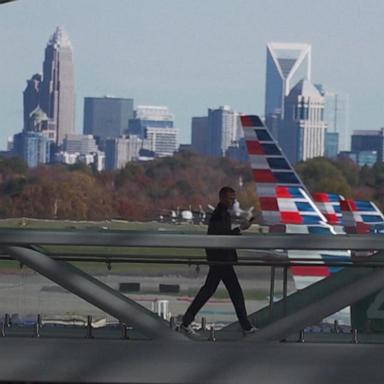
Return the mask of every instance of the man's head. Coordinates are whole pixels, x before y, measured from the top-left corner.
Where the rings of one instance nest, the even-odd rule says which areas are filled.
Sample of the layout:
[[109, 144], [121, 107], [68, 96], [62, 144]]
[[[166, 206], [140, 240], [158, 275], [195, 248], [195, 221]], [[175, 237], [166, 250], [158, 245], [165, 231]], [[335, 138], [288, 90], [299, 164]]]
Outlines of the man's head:
[[220, 188], [219, 195], [220, 203], [227, 207], [228, 208], [232, 208], [233, 205], [236, 199], [236, 193], [234, 189], [228, 186], [227, 186]]

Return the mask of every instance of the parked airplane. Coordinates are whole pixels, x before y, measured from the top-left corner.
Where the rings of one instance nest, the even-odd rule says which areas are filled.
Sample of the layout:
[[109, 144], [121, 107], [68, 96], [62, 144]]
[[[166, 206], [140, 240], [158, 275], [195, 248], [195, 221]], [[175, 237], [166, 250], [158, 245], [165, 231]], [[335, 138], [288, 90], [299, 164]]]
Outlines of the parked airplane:
[[178, 207], [176, 210], [168, 210], [163, 214], [160, 215], [159, 218], [161, 222], [166, 222], [176, 224], [203, 224], [206, 220], [207, 212], [203, 209], [200, 204], [198, 210], [192, 210], [191, 206], [187, 209], [182, 209]]

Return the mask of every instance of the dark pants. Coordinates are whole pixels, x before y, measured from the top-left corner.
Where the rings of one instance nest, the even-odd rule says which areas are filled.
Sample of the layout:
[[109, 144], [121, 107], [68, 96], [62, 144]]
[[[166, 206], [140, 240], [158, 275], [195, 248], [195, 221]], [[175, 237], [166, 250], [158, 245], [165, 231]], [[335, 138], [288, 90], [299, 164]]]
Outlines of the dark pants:
[[210, 266], [210, 268], [205, 283], [201, 288], [183, 317], [183, 325], [189, 325], [193, 320], [197, 313], [215, 292], [221, 280], [222, 280], [228, 292], [235, 309], [239, 321], [242, 328], [247, 330], [252, 327], [248, 319], [244, 301], [244, 296], [234, 269], [232, 265], [226, 265], [224, 266]]

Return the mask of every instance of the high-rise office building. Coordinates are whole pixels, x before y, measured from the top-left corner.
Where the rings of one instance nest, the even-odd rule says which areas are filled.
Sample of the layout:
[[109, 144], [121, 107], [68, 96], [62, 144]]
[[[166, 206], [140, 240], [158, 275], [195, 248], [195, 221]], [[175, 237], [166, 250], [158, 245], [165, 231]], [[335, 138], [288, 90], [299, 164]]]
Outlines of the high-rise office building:
[[196, 153], [203, 155], [208, 155], [209, 153], [208, 142], [209, 144], [209, 135], [208, 116], [203, 116], [201, 117], [192, 117], [191, 128], [191, 149]]
[[191, 130], [192, 140], [192, 149], [197, 153], [217, 157], [221, 157], [226, 156], [227, 149], [235, 143], [237, 143], [241, 137], [242, 130], [238, 121], [239, 114], [233, 110], [230, 106], [226, 105], [215, 109], [208, 109], [208, 115], [203, 117], [193, 117]]
[[324, 156], [328, 158], [336, 158], [339, 152], [339, 134], [336, 132], [328, 132], [327, 128], [325, 133], [324, 150]]
[[325, 100], [324, 113], [324, 119], [327, 124], [327, 133], [338, 133], [338, 151], [349, 151], [351, 147], [351, 134], [349, 130], [349, 95], [342, 93], [338, 93], [327, 90], [322, 84], [316, 84], [316, 86]]
[[265, 113], [266, 123], [273, 135], [278, 139], [279, 121], [283, 119], [285, 115], [284, 106], [284, 100], [294, 86], [301, 80], [311, 80], [311, 47], [309, 44], [293, 43], [282, 43], [272, 42], [267, 44], [266, 67]]
[[316, 87], [309, 80], [302, 80], [293, 88], [285, 99], [285, 113], [284, 118], [281, 122], [279, 136], [280, 140], [279, 143], [287, 155], [288, 159], [294, 164], [299, 161], [308, 159], [319, 156], [324, 156], [324, 149], [326, 125], [324, 121], [324, 99]]
[[208, 123], [210, 134], [208, 146], [210, 155], [222, 157], [225, 156], [226, 151], [231, 144], [237, 140], [238, 128], [238, 115], [231, 107], [226, 105], [227, 106], [221, 106], [217, 109], [208, 109]]
[[178, 150], [178, 129], [173, 128], [146, 127], [146, 139], [148, 142], [150, 151], [154, 152], [156, 157], [160, 157], [171, 156]]
[[137, 135], [142, 138], [145, 138], [147, 128], [174, 128], [174, 115], [170, 113], [168, 107], [162, 106], [150, 106], [140, 105], [135, 109], [134, 113], [134, 117], [129, 122], [129, 128], [128, 130], [129, 134]]
[[174, 127], [174, 116], [166, 106], [138, 106], [134, 112], [134, 118], [129, 121], [129, 135], [135, 135], [143, 139], [147, 139], [150, 146], [150, 150], [154, 152], [156, 157], [171, 156], [178, 148], [178, 129]]
[[70, 153], [76, 153], [84, 155], [91, 153], [95, 153], [99, 151], [96, 141], [92, 135], [70, 134], [65, 137], [63, 141], [63, 151]]
[[39, 74], [34, 74], [31, 79], [27, 81], [27, 86], [23, 93], [23, 106], [24, 122], [23, 129], [28, 131], [28, 126], [30, 118], [30, 114], [40, 105], [40, 89], [42, 80], [42, 76]]
[[84, 125], [83, 130], [84, 134], [90, 134], [99, 138], [102, 142], [108, 138], [115, 138], [127, 133], [129, 120], [133, 118], [133, 104], [134, 102], [132, 98], [118, 98], [105, 96], [100, 98], [92, 97], [86, 97], [84, 100]]
[[28, 166], [29, 167], [35, 167], [41, 164], [49, 163], [51, 156], [51, 146], [52, 142], [45, 136], [40, 132], [24, 131], [14, 135], [14, 139], [13, 152], [18, 156], [24, 159]]
[[50, 120], [46, 114], [41, 108], [42, 107], [38, 106], [30, 113], [25, 126], [23, 132], [36, 132], [40, 133], [47, 138], [52, 142], [55, 142], [56, 134], [55, 127], [54, 123]]
[[358, 154], [363, 151], [375, 151], [377, 155], [377, 161], [384, 162], [384, 127], [379, 130], [355, 130], [353, 133], [351, 143], [351, 152]]
[[106, 170], [110, 170], [119, 169], [123, 168], [129, 160], [128, 153], [128, 138], [124, 136], [120, 137], [106, 139], [105, 144], [105, 156], [106, 154], [105, 162], [105, 166]]
[[135, 135], [126, 136], [122, 136], [117, 138], [108, 138], [105, 142], [105, 169], [109, 170], [120, 169], [124, 167], [128, 161], [138, 160], [140, 154], [141, 149], [149, 149], [149, 145], [147, 140], [139, 137]]
[[40, 105], [49, 118], [53, 121], [56, 132], [56, 144], [61, 145], [66, 134], [74, 133], [75, 102], [74, 67], [73, 62], [72, 47], [68, 36], [62, 28], [58, 27], [52, 35], [45, 50], [45, 56], [43, 66], [43, 79], [40, 89]]

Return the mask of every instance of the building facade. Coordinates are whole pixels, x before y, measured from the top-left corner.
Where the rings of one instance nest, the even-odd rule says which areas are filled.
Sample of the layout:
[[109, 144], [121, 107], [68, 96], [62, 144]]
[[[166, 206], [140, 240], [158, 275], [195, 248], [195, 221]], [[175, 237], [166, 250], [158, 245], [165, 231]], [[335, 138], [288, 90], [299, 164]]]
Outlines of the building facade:
[[107, 97], [100, 97], [102, 98], [88, 97], [84, 98], [84, 120], [83, 133], [92, 135], [99, 138], [101, 142], [109, 138], [118, 137], [127, 133], [129, 120], [133, 118], [133, 112], [134, 102], [132, 98], [123, 98]]
[[328, 128], [327, 128], [325, 133], [324, 150], [324, 156], [328, 158], [336, 158], [339, 152], [339, 134], [336, 132], [328, 132]]
[[349, 151], [351, 147], [351, 133], [349, 127], [349, 95], [342, 93], [336, 93], [328, 90], [321, 84], [315, 84], [316, 87], [324, 98], [325, 102], [324, 111], [324, 119], [327, 124], [327, 133], [338, 133], [338, 151]]
[[28, 167], [32, 168], [37, 166], [40, 164], [45, 164], [51, 162], [51, 153], [52, 141], [50, 140], [40, 132], [32, 132], [24, 131], [13, 136], [14, 137], [13, 152], [18, 156], [24, 159]]
[[191, 149], [196, 153], [203, 155], [209, 155], [209, 148], [208, 146], [210, 134], [209, 136], [208, 116], [203, 116], [201, 117], [192, 117], [191, 128]]
[[324, 120], [324, 99], [314, 85], [307, 80], [302, 80], [293, 88], [285, 99], [285, 114], [280, 126], [279, 135], [280, 140], [279, 143], [287, 155], [288, 159], [294, 164], [300, 161], [320, 156], [324, 156], [326, 124]]
[[154, 152], [156, 157], [174, 156], [172, 155], [178, 151], [178, 130], [174, 128], [166, 128], [150, 127], [146, 127], [146, 139], [148, 143], [150, 151]]
[[193, 117], [192, 120], [191, 132], [192, 138], [192, 148], [196, 153], [216, 157], [222, 157], [226, 156], [228, 148], [238, 142], [241, 136], [241, 126], [239, 123], [239, 114], [233, 110], [230, 106], [226, 105], [215, 109], [208, 109], [208, 115], [201, 117]]
[[27, 86], [23, 93], [23, 113], [24, 119], [23, 130], [28, 130], [28, 126], [31, 114], [34, 110], [40, 106], [40, 90], [42, 79], [41, 74], [34, 74], [31, 79], [27, 81]]
[[351, 151], [357, 154], [363, 151], [375, 151], [377, 155], [377, 161], [384, 162], [384, 127], [379, 130], [354, 130], [351, 141]]
[[92, 135], [71, 134], [65, 136], [63, 143], [63, 151], [70, 153], [78, 153], [84, 155], [98, 152], [99, 149], [95, 139]]
[[149, 145], [148, 140], [140, 138], [136, 135], [124, 136], [116, 138], [108, 138], [105, 142], [105, 169], [109, 170], [120, 169], [124, 167], [128, 162], [140, 159], [140, 152], [143, 150], [149, 150]]
[[138, 106], [134, 112], [134, 118], [129, 121], [129, 127], [128, 131], [130, 136], [133, 135], [147, 141], [150, 151], [154, 152], [156, 157], [171, 156], [178, 150], [179, 134], [179, 130], [174, 125], [174, 116], [167, 107], [163, 106]]
[[58, 27], [51, 37], [45, 50], [45, 56], [43, 66], [43, 78], [40, 91], [40, 105], [49, 118], [53, 121], [56, 132], [56, 144], [61, 145], [65, 136], [74, 132], [75, 108], [75, 95], [74, 72], [73, 57], [72, 46], [68, 36], [62, 28]]
[[136, 135], [142, 138], [145, 138], [147, 128], [163, 128], [167, 129], [174, 128], [174, 115], [170, 113], [168, 107], [162, 106], [150, 106], [140, 105], [135, 109], [134, 113], [134, 117], [129, 122], [129, 126], [128, 133], [131, 134]]

